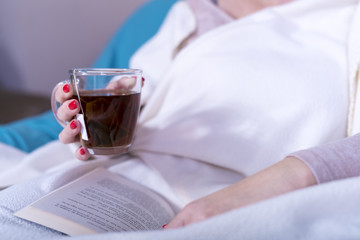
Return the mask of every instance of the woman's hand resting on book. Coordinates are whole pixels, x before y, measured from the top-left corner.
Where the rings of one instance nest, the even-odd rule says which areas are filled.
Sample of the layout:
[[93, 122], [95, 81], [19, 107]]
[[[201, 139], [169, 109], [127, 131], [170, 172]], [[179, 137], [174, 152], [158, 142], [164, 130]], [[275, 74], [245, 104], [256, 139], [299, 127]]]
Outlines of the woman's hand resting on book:
[[170, 229], [184, 226], [204, 220], [217, 215], [279, 195], [298, 189], [317, 184], [315, 178], [312, 172], [304, 162], [294, 157], [288, 157], [276, 164], [230, 186], [221, 190], [192, 202], [185, 207], [171, 222], [164, 227], [164, 229]]

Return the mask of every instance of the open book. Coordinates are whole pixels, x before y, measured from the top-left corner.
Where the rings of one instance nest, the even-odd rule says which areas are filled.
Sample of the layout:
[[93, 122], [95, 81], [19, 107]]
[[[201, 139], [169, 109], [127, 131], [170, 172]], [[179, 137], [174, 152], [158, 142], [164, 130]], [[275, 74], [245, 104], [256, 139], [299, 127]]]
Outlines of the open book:
[[26, 219], [70, 235], [76, 235], [107, 232], [151, 230], [162, 229], [163, 225], [168, 223], [175, 215], [175, 211], [172, 206], [164, 198], [147, 188], [109, 171], [103, 168], [99, 168], [54, 191], [15, 213], [16, 216]]

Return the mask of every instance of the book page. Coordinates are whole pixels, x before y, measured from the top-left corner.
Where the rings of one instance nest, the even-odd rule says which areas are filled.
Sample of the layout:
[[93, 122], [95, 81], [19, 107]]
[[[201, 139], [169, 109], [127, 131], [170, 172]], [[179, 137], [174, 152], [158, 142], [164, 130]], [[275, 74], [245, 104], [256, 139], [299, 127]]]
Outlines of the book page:
[[162, 229], [163, 225], [168, 223], [175, 216], [175, 212], [167, 202], [159, 195], [147, 188], [141, 185], [131, 181], [117, 174], [110, 172], [103, 168], [99, 168], [45, 196], [27, 207], [15, 213], [15, 215], [65, 233], [71, 235], [106, 232], [131, 231], [151, 230]]

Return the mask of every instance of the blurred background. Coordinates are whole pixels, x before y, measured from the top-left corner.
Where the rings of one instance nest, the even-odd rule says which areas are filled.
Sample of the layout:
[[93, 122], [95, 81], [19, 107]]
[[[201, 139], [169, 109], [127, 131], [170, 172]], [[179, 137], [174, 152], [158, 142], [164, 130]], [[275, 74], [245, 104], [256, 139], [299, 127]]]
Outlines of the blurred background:
[[53, 87], [59, 82], [68, 78], [68, 70], [75, 67], [90, 67], [115, 32], [127, 17], [137, 8], [148, 0], [60, 0], [56, 1], [42, 0], [0, 0], [0, 125], [29, 116], [35, 115], [50, 109], [50, 97]]

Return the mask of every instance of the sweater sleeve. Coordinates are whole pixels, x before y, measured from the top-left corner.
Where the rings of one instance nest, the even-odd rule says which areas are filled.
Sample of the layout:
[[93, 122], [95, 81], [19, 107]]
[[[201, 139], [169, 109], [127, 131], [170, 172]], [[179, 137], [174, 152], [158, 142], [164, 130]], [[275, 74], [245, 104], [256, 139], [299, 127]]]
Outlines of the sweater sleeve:
[[291, 154], [288, 156], [293, 156], [303, 161], [312, 171], [318, 183], [322, 183], [351, 177], [360, 176], [360, 133], [353, 136], [333, 142], [323, 145], [305, 150], [298, 151]]

